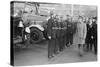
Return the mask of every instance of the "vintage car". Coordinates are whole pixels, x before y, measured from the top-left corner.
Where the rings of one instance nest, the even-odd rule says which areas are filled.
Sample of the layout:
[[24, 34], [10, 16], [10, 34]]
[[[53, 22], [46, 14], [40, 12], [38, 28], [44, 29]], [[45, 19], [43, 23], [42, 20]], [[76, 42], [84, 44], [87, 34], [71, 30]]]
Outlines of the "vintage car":
[[[27, 33], [26, 37], [26, 40], [29, 39], [31, 43], [37, 43], [44, 39], [48, 39], [46, 29], [47, 24], [48, 20], [49, 17], [45, 16], [41, 15], [43, 16], [39, 15], [25, 14], [25, 16], [24, 14], [22, 18], [23, 22], [23, 23], [25, 27], [25, 32]], [[27, 37], [28, 34], [30, 36]]]
[[[48, 39], [47, 32], [46, 33], [46, 28], [49, 17], [49, 15], [50, 11], [47, 9], [41, 7], [41, 5], [40, 7], [38, 3], [28, 3], [24, 2], [26, 3], [22, 2], [20, 3], [18, 2], [14, 2], [14, 6], [15, 4], [14, 9], [13, 7], [15, 14], [14, 12], [16, 18], [19, 14], [20, 18], [18, 21], [12, 21], [14, 22], [12, 23], [16, 25], [13, 25], [15, 27], [21, 29], [21, 31], [19, 31], [14, 28], [14, 31], [17, 31], [13, 33], [13, 34], [17, 32], [21, 33], [21, 35], [22, 41], [26, 42], [27, 41], [31, 43], [38, 43], [43, 40], [46, 39]], [[24, 6], [18, 6], [18, 4], [21, 5], [26, 5]], [[15, 23], [17, 23], [17, 27], [16, 24]], [[13, 19], [16, 20], [18, 19]]]

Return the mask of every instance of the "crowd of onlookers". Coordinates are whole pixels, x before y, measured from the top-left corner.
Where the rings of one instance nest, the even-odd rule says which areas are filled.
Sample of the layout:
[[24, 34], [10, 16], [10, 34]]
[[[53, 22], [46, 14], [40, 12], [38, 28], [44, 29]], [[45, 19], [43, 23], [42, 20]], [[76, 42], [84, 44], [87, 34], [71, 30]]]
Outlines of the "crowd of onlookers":
[[84, 51], [93, 51], [95, 55], [96, 53], [97, 55], [97, 17], [85, 17], [81, 16], [73, 17], [69, 15], [68, 16], [67, 14], [65, 19], [63, 19], [63, 16], [57, 15], [55, 15], [51, 13], [50, 17], [47, 24], [47, 31], [46, 29], [48, 36], [48, 58], [51, 58], [58, 54], [59, 54], [59, 52], [63, 51], [66, 47], [70, 47], [72, 45], [77, 45], [79, 50], [79, 55], [82, 56], [84, 55]]

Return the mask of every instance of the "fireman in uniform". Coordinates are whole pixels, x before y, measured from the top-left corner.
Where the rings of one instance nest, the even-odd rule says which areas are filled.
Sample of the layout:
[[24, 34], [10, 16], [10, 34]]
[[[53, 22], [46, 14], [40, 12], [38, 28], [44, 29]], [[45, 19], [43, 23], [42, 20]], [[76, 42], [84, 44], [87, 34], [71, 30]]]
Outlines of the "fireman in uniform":
[[58, 52], [62, 51], [61, 50], [61, 24], [60, 17], [58, 15], [57, 22], [58, 20], [57, 25], [57, 29], [58, 27], [57, 31], [57, 35], [58, 47]]
[[54, 52], [54, 48], [55, 40], [54, 41], [55, 35], [53, 29], [52, 30], [54, 21], [53, 13], [50, 14], [50, 19], [48, 21], [47, 28], [49, 41], [48, 39], [48, 58], [51, 58], [55, 56], [53, 56]]
[[94, 33], [94, 53], [97, 54], [97, 17], [93, 17], [93, 21]]
[[97, 53], [97, 25], [95, 20], [93, 19], [95, 18], [90, 18], [89, 20], [89, 24], [87, 26], [87, 49], [91, 51], [92, 51], [92, 50], [94, 46], [94, 51], [96, 55]]
[[63, 51], [63, 33], [64, 35], [63, 30], [63, 22], [61, 17], [60, 16], [59, 25], [59, 35], [60, 33], [59, 38], [59, 51]]
[[64, 40], [65, 36], [64, 38], [65, 32], [64, 27], [65, 27], [64, 23], [65, 24], [63, 20], [63, 16], [60, 17], [61, 21], [61, 39], [62, 43], [61, 46], [61, 50], [63, 50], [65, 46], [65, 38]]
[[67, 24], [65, 21], [64, 19], [63, 24], [64, 28], [63, 26], [64, 34], [63, 38], [64, 40], [64, 49], [66, 45], [66, 40], [67, 42], [66, 38], [67, 40], [66, 36]]
[[59, 27], [58, 22], [59, 18], [58, 20], [58, 15], [56, 15], [54, 20], [55, 30], [56, 35], [55, 42], [54, 52], [56, 56], [59, 52], [59, 44], [58, 46], [59, 42], [59, 38], [58, 40], [59, 37], [58, 32], [58, 25]]
[[72, 27], [73, 29], [71, 18], [68, 14], [67, 16], [67, 21], [66, 19], [67, 27], [66, 33], [67, 31], [66, 35], [67, 41], [66, 46], [69, 47], [69, 42], [71, 46], [72, 42], [73, 42], [73, 32]]
[[51, 15], [51, 17], [48, 21], [47, 27], [48, 31], [49, 38], [48, 47], [48, 58], [51, 58], [55, 56], [56, 53], [57, 55], [58, 47], [57, 34], [57, 23], [56, 16], [55, 15]]

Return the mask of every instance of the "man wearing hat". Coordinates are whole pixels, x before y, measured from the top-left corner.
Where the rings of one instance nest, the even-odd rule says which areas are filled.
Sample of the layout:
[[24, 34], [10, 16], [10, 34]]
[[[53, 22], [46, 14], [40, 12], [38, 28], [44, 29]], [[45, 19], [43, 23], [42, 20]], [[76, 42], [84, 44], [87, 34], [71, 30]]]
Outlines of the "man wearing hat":
[[52, 28], [53, 25], [52, 25], [54, 21], [53, 18], [53, 13], [50, 14], [50, 19], [48, 21], [47, 26], [48, 38], [49, 38], [48, 43], [48, 58], [52, 58], [53, 56], [54, 44], [54, 39], [51, 37], [53, 37]]

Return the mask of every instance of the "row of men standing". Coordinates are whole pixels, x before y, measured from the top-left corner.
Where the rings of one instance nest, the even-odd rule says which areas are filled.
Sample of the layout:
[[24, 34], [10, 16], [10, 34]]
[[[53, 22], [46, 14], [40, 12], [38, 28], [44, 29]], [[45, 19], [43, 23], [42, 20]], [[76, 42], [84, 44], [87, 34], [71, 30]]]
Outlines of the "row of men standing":
[[76, 27], [71, 25], [75, 25], [71, 23], [71, 20], [67, 19], [69, 17], [68, 14], [66, 20], [64, 21], [63, 22], [62, 17], [57, 16], [59, 15], [53, 16], [52, 14], [49, 20], [48, 19], [47, 30], [49, 38], [48, 36], [49, 39], [48, 44], [48, 58], [51, 58], [58, 54], [59, 52], [64, 51], [62, 50], [66, 47], [64, 46], [68, 46], [69, 41], [72, 45], [73, 37], [73, 33], [75, 28], [73, 27]]
[[97, 26], [95, 22], [97, 21], [93, 20], [95, 21], [91, 21], [91, 19], [86, 20], [86, 18], [84, 21], [84, 18], [80, 16], [78, 17], [78, 21], [77, 21], [73, 23], [71, 18], [68, 14], [66, 17], [67, 17], [66, 20], [62, 20], [62, 17], [57, 16], [57, 15], [55, 16], [51, 15], [51, 17], [48, 21], [47, 27], [48, 37], [49, 35], [48, 48], [48, 58], [51, 58], [58, 54], [59, 52], [64, 51], [62, 50], [66, 47], [68, 47], [73, 44], [76, 45], [78, 45], [79, 53], [80, 56], [82, 56], [84, 52], [84, 50], [83, 52], [84, 48], [88, 50], [92, 50], [93, 47], [94, 49], [94, 53], [97, 54]]

